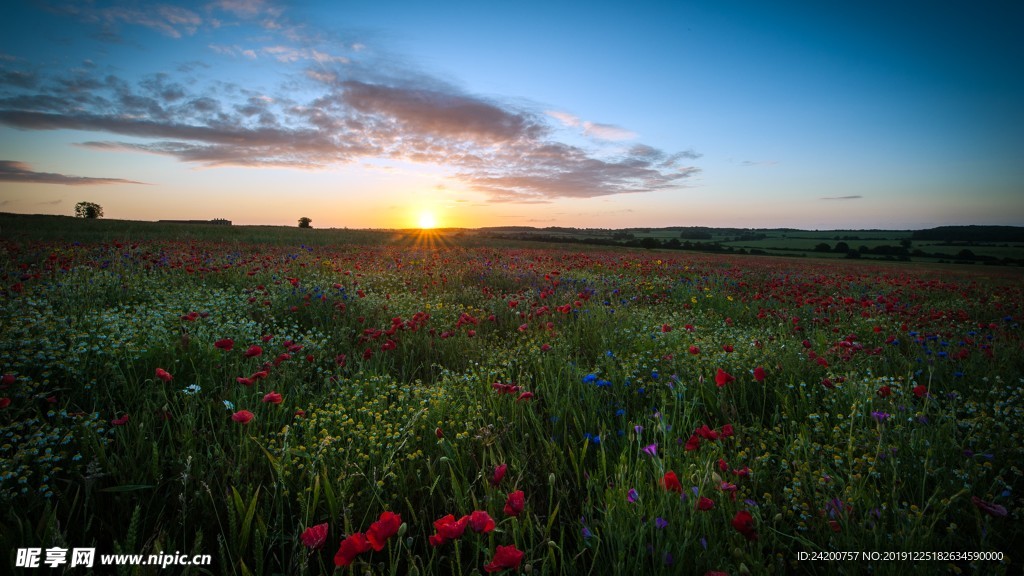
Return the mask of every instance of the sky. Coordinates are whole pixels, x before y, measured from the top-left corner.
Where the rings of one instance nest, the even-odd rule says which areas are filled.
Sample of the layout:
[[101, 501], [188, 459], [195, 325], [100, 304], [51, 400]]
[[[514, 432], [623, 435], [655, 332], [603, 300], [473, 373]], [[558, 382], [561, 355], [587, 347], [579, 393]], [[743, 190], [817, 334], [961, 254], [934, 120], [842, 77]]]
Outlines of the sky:
[[32, 0], [4, 2], [0, 10], [0, 212], [72, 215], [78, 201], [100, 203], [106, 218], [145, 220], [226, 218], [237, 224], [295, 225], [300, 217], [311, 217], [313, 228], [372, 228], [517, 226], [603, 228], [694, 226], [822, 229], [909, 229], [968, 224], [1024, 225], [1024, 4], [1016, 0], [807, 2], [710, 1], [700, 2], [302, 0], [216, 0], [189, 2]]

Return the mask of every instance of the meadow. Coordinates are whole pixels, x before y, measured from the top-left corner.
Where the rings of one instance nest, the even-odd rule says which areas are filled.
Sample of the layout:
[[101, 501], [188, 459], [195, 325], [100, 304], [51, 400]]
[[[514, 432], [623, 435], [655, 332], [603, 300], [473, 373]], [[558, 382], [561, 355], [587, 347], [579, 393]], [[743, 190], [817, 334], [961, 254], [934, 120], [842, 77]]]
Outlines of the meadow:
[[[816, 574], [1019, 573], [1024, 453], [1024, 290], [1020, 268], [900, 266], [884, 263], [553, 246], [432, 233], [229, 228], [10, 217], [0, 220], [0, 549], [10, 552], [2, 571], [15, 570], [17, 548], [95, 547], [98, 553], [212, 555], [212, 566], [174, 566], [171, 573], [208, 574]], [[159, 568], [121, 566], [94, 573], [156, 574]]]

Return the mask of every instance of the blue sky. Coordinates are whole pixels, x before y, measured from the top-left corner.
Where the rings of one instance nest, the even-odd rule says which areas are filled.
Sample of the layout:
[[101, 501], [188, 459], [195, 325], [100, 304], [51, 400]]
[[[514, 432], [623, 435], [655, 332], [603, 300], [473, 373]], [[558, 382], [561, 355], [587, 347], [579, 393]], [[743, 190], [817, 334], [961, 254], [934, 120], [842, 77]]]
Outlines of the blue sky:
[[1018, 2], [815, 3], [811, 2], [335, 2], [248, 0], [166, 3], [50, 0], [4, 4], [0, 14], [0, 212], [71, 214], [77, 201], [97, 201], [111, 219], [227, 218], [241, 224], [291, 224], [308, 215], [316, 227], [415, 227], [428, 212], [442, 226], [551, 225], [607, 228], [688, 225], [812, 228], [918, 228], [948, 224], [1024, 224], [1024, 39], [1024, 7]]

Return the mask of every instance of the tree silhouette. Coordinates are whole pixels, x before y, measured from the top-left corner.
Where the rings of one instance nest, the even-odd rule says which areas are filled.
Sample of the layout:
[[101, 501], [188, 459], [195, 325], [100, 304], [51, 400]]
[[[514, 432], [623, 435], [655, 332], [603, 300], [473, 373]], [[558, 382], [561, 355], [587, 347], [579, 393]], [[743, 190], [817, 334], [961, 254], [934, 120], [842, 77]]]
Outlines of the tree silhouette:
[[298, 221], [298, 226], [301, 228], [311, 228], [311, 224], [312, 220], [310, 218], [306, 217], [301, 217]]
[[76, 204], [75, 209], [75, 216], [77, 217], [89, 219], [96, 219], [103, 216], [103, 208], [96, 203], [83, 201]]

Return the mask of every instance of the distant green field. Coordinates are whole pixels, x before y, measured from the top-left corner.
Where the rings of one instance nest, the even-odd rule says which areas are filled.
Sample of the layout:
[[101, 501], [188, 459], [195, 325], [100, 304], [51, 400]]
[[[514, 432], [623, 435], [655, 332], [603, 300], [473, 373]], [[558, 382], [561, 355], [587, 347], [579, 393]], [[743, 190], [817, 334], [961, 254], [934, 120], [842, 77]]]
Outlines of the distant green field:
[[[414, 230], [314, 229], [279, 226], [224, 226], [208, 224], [165, 223], [119, 220], [90, 220], [61, 216], [24, 215], [0, 213], [0, 238], [12, 239], [57, 240], [74, 239], [91, 242], [131, 242], [144, 240], [204, 241], [319, 246], [346, 244], [362, 245], [495, 247], [536, 246], [539, 239], [556, 245], [564, 242], [609, 244], [608, 249], [614, 249], [613, 243], [639, 242], [652, 238], [662, 243], [677, 239], [682, 248], [708, 250], [697, 245], [717, 245], [726, 251], [793, 257], [846, 258], [846, 252], [834, 250], [838, 244], [845, 243], [851, 250], [874, 249], [884, 246], [897, 247], [912, 235], [912, 231], [854, 230], [824, 231], [707, 229], [708, 238], [691, 238], [695, 230], [661, 229], [637, 229], [623, 230], [559, 228], [539, 229], [526, 228], [496, 232], [486, 230], [450, 229], [425, 232]], [[913, 241], [908, 249], [911, 261], [936, 262], [963, 260], [960, 252], [967, 249], [977, 257], [1024, 260], [1024, 243], [961, 243], [954, 245], [936, 241]], [[899, 259], [894, 255], [865, 253], [861, 257], [869, 259]], [[830, 251], [816, 251], [816, 247], [823, 243], [829, 245]], [[927, 255], [914, 254], [915, 249]]]

